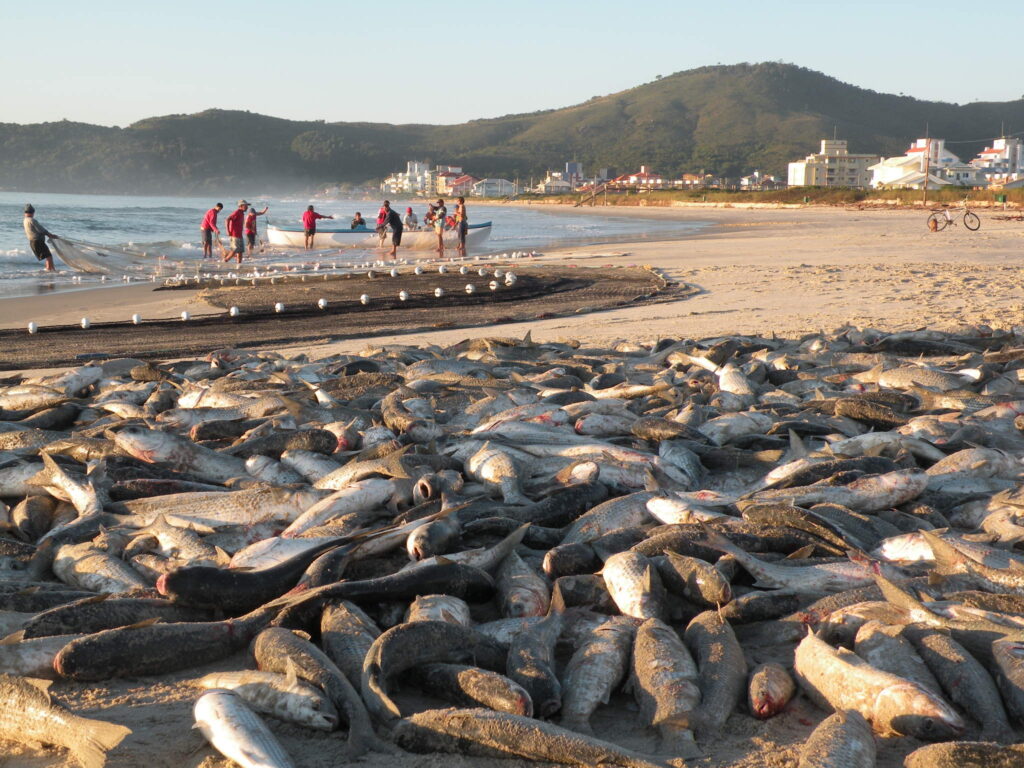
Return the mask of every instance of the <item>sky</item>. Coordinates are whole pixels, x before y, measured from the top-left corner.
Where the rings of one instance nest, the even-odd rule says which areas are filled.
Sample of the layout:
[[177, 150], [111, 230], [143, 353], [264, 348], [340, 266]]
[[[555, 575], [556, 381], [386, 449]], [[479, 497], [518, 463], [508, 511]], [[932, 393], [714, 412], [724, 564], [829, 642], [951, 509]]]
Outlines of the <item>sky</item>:
[[[442, 124], [567, 106], [699, 66], [773, 60], [797, 64], [876, 91], [958, 103], [1015, 100], [1024, 94], [1015, 34], [1024, 27], [1024, 2], [970, 5], [959, 2], [739, 0], [692, 2], [688, 0], [534, 0], [359, 3], [253, 0], [237, 3], [98, 0], [90, 2], [0, 0], [0, 71], [5, 75], [0, 122], [32, 123], [62, 120], [124, 126], [146, 117], [218, 108], [246, 110], [290, 119]], [[1001, 30], [1009, 36], [1004, 44], [996, 44]]]

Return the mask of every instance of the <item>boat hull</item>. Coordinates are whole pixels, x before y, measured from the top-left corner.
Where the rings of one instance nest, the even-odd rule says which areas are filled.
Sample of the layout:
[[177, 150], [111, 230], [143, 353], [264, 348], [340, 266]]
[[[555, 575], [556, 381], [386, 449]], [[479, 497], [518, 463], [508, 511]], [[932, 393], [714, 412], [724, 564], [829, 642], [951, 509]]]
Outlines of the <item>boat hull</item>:
[[[391, 236], [389, 232], [385, 238], [382, 246], [378, 233], [371, 231], [335, 230], [328, 229], [317, 231], [314, 236], [313, 249], [342, 248], [375, 249], [380, 248], [391, 249]], [[304, 248], [305, 244], [304, 230], [297, 227], [282, 227], [268, 224], [267, 231], [267, 241], [273, 246]], [[419, 251], [428, 251], [437, 249], [437, 236], [433, 229], [404, 230], [400, 248]], [[477, 248], [489, 238], [491, 230], [491, 221], [469, 226], [466, 239], [467, 248]], [[456, 248], [458, 239], [456, 229], [444, 231], [444, 241], [446, 248]]]

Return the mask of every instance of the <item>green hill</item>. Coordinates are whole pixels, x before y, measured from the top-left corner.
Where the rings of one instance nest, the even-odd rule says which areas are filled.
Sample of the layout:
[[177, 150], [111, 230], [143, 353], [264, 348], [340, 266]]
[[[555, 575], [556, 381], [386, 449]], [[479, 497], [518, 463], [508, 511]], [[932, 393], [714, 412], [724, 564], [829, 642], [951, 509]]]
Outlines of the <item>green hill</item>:
[[[212, 192], [248, 188], [290, 190], [341, 182], [364, 182], [403, 168], [409, 158], [463, 166], [474, 175], [529, 178], [576, 158], [588, 171], [601, 166], [625, 173], [645, 163], [665, 175], [704, 170], [732, 177], [758, 168], [783, 175], [786, 163], [815, 150], [820, 139], [834, 133], [850, 141], [851, 152], [902, 153], [910, 140], [925, 133], [952, 141], [999, 135], [1003, 123], [1019, 128], [1024, 122], [1024, 100], [959, 105], [880, 93], [846, 84], [817, 72], [780, 62], [698, 68], [562, 109], [481, 120], [450, 126], [292, 121], [244, 112], [209, 110], [201, 113], [148, 118], [122, 129], [67, 122], [28, 125], [0, 124], [0, 189], [127, 193]], [[950, 145], [962, 157], [971, 157], [985, 141]]]

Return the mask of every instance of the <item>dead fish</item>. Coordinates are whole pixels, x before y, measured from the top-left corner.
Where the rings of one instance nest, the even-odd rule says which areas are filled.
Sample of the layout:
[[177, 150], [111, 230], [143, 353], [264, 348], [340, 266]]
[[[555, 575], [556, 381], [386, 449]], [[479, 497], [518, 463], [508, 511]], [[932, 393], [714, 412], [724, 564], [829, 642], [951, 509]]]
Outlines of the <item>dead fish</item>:
[[20, 743], [56, 745], [67, 749], [76, 761], [85, 768], [101, 768], [105, 765], [107, 753], [133, 732], [125, 726], [77, 716], [52, 701], [47, 691], [50, 683], [41, 681], [38, 686], [20, 677], [2, 674], [0, 678], [0, 737]]

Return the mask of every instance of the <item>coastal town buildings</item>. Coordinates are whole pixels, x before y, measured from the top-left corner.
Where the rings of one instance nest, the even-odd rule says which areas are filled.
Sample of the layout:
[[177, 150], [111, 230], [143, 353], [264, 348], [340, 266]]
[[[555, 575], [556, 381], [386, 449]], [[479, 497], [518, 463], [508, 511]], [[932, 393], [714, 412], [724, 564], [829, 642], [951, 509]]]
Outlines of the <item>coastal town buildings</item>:
[[662, 189], [673, 184], [660, 174], [652, 172], [646, 165], [641, 165], [639, 171], [621, 175], [607, 182], [608, 188], [635, 189]]
[[972, 187], [979, 179], [978, 169], [969, 164], [962, 162], [960, 158], [945, 147], [945, 140], [936, 138], [920, 138], [901, 156], [885, 158], [870, 167], [872, 174], [871, 186], [875, 188], [914, 189], [934, 189], [952, 185]]
[[1000, 138], [994, 140], [991, 147], [986, 147], [977, 157], [970, 161], [970, 165], [977, 169], [978, 176], [988, 187], [1003, 188], [1024, 186], [1024, 141], [1019, 138]]
[[788, 186], [850, 187], [867, 188], [872, 184], [872, 173], [869, 169], [883, 159], [878, 155], [848, 153], [848, 141], [837, 139], [822, 139], [819, 153], [809, 154], [803, 161], [788, 163]]

